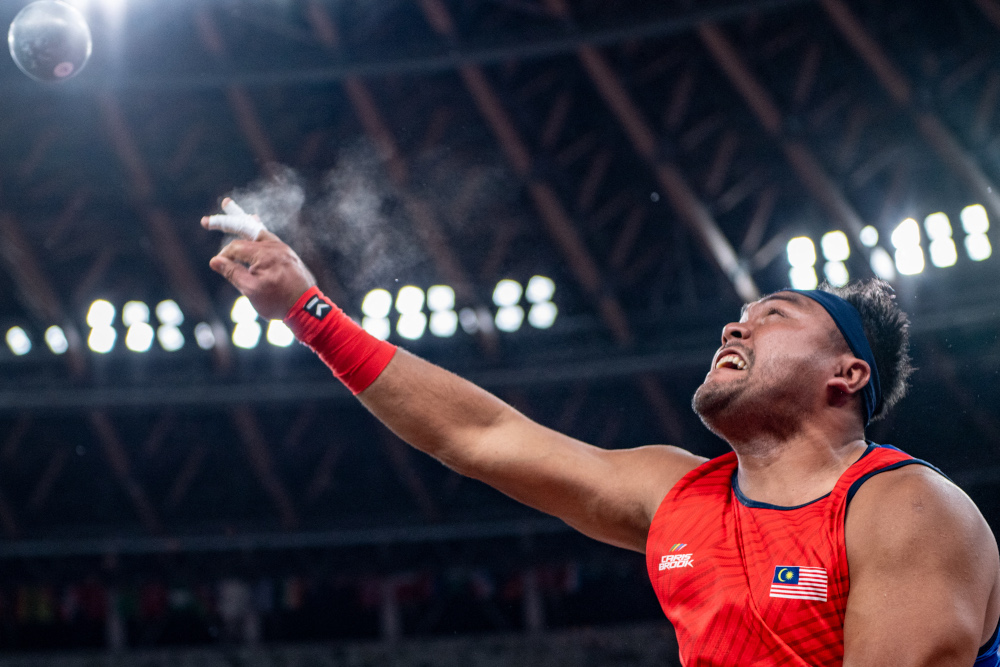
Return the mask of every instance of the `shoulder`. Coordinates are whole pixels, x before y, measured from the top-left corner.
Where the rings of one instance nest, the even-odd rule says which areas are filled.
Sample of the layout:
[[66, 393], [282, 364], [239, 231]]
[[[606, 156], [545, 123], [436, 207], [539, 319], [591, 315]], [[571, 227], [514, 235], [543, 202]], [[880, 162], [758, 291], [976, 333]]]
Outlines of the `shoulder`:
[[608, 450], [606, 455], [614, 459], [620, 464], [619, 469], [629, 477], [633, 483], [640, 484], [646, 514], [651, 519], [665, 497], [677, 483], [694, 470], [709, 460], [678, 447], [666, 445], [651, 445], [632, 449], [618, 450]]
[[988, 525], [971, 499], [958, 487], [940, 474], [925, 466], [914, 464], [878, 474], [868, 480], [859, 488], [848, 509], [845, 531], [852, 576], [867, 567], [889, 564], [897, 568], [903, 555], [907, 563], [932, 563], [956, 565], [953, 558], [977, 562], [983, 570], [989, 569], [996, 556], [996, 544]]

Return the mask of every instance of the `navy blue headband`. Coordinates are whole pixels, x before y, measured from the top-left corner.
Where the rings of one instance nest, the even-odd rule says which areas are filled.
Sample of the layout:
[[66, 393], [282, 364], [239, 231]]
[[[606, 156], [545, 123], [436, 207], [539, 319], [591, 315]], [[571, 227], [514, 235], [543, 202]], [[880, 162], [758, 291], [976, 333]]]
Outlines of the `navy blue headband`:
[[878, 370], [870, 344], [865, 334], [860, 314], [854, 306], [844, 299], [834, 294], [819, 290], [802, 290], [789, 289], [783, 290], [803, 295], [817, 302], [830, 314], [854, 355], [868, 364], [871, 372], [869, 383], [864, 387], [862, 395], [866, 426], [882, 403], [882, 394]]

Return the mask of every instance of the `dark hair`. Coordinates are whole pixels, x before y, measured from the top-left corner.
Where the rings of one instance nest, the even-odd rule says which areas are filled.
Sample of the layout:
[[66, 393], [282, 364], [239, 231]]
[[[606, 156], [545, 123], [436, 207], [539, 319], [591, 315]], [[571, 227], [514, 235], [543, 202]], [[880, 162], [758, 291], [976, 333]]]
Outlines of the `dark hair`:
[[857, 309], [861, 316], [865, 334], [872, 348], [879, 374], [883, 397], [882, 405], [873, 416], [873, 420], [881, 418], [905, 396], [908, 388], [908, 380], [914, 369], [909, 352], [909, 319], [896, 302], [894, 289], [886, 282], [878, 279], [850, 283], [843, 287], [833, 287], [824, 282], [819, 289], [836, 295], [846, 300]]

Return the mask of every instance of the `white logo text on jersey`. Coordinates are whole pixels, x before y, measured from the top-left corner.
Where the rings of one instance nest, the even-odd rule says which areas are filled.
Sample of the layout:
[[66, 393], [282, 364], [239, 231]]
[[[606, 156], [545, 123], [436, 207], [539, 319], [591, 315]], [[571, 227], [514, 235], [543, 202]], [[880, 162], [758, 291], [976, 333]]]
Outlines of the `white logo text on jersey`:
[[662, 556], [662, 557], [658, 567], [659, 571], [688, 567], [693, 567], [693, 554], [670, 554]]

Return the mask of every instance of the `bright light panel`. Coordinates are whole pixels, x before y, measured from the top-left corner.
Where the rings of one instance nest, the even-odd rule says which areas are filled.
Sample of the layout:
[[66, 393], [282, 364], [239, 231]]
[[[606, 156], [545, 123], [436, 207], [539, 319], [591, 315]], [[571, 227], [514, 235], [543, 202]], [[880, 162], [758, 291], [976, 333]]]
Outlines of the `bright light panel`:
[[396, 301], [396, 310], [402, 315], [415, 314], [421, 312], [423, 308], [425, 300], [425, 296], [423, 290], [416, 286], [408, 285], [400, 288]]
[[280, 320], [273, 320], [269, 323], [266, 336], [269, 343], [274, 346], [278, 347], [287, 348], [295, 341], [295, 337], [291, 330]]
[[234, 329], [232, 336], [233, 344], [242, 349], [255, 349], [259, 343], [262, 331], [262, 328], [256, 320], [239, 322]]
[[444, 338], [451, 337], [456, 333], [458, 326], [458, 314], [451, 310], [446, 310], [432, 313], [430, 319], [429, 328], [431, 333], [435, 336]]
[[98, 328], [109, 327], [113, 324], [116, 314], [115, 307], [109, 302], [105, 300], [96, 300], [91, 306], [88, 312], [86, 320], [89, 327], [93, 329]]
[[896, 268], [901, 275], [915, 275], [921, 273], [925, 267], [925, 260], [922, 248], [918, 245], [898, 248], [895, 254]]
[[[125, 340], [126, 346], [129, 350], [138, 353], [145, 353], [150, 349], [155, 335], [153, 328], [146, 322], [139, 321], [131, 325], [128, 329]], [[123, 317], [125, 311], [123, 309]]]
[[814, 267], [817, 257], [814, 243], [809, 237], [798, 237], [790, 240], [787, 245], [787, 253], [789, 264], [794, 268], [810, 268]]
[[88, 345], [92, 351], [101, 354], [106, 354], [112, 351], [117, 339], [117, 332], [112, 326], [99, 326], [92, 329], [88, 338]]
[[429, 287], [427, 295], [428, 308], [433, 312], [452, 311], [455, 306], [455, 294], [454, 289], [449, 286], [441, 285]]
[[156, 314], [158, 319], [162, 325], [166, 325], [178, 327], [184, 323], [184, 315], [178, 304], [172, 300], [166, 300], [159, 303], [156, 308]]
[[383, 318], [387, 318], [391, 311], [393, 299], [391, 294], [387, 290], [381, 289], [375, 289], [368, 293], [365, 297], [362, 304], [362, 312], [366, 317], [379, 319]]
[[[365, 317], [362, 322], [362, 328], [372, 336], [380, 340], [387, 340], [391, 334], [391, 325], [388, 319], [384, 317], [377, 318], [373, 317]], [[389, 300], [389, 306], [391, 310], [391, 294]]]
[[521, 299], [523, 292], [521, 284], [514, 280], [506, 279], [500, 281], [495, 288], [493, 295], [493, 301], [500, 308], [516, 306]]
[[547, 277], [541, 276], [534, 276], [529, 280], [526, 290], [526, 297], [530, 303], [537, 304], [551, 301], [554, 295], [555, 289], [555, 284], [553, 280]]
[[892, 258], [886, 249], [879, 247], [875, 247], [872, 251], [870, 261], [871, 267], [876, 276], [883, 280], [890, 281], [895, 280], [897, 276], [895, 265]]
[[236, 300], [231, 313], [231, 318], [234, 323], [239, 324], [245, 324], [256, 323], [259, 316], [250, 301], [246, 296], [241, 296]]
[[831, 261], [824, 264], [824, 274], [828, 282], [835, 287], [844, 287], [850, 280], [849, 272], [845, 264], [840, 261]]
[[212, 326], [207, 323], [204, 322], [197, 324], [194, 330], [195, 339], [198, 346], [204, 350], [210, 350], [214, 348], [217, 342]]
[[45, 333], [45, 341], [49, 348], [54, 354], [59, 355], [63, 354], [69, 350], [69, 343], [63, 330], [57, 326], [50, 326]]
[[816, 288], [818, 284], [818, 278], [814, 266], [805, 266], [803, 267], [792, 267], [789, 273], [789, 278], [794, 289], [807, 290], [811, 290]]
[[970, 234], [965, 239], [965, 244], [968, 255], [974, 261], [983, 261], [987, 259], [991, 256], [992, 252], [991, 244], [988, 237], [984, 234]]
[[930, 244], [930, 255], [932, 264], [937, 267], [942, 268], [952, 267], [956, 264], [958, 256], [956, 245], [951, 237], [937, 239]]
[[[896, 249], [919, 247], [921, 238], [919, 226], [915, 219], [910, 218], [903, 221], [894, 231], [891, 237], [891, 242]], [[911, 275], [901, 271], [899, 271], [905, 275]], [[921, 264], [922, 262], [922, 252], [921, 254]]]
[[525, 318], [524, 310], [518, 305], [501, 307], [497, 312], [495, 320], [497, 328], [501, 331], [508, 332], [514, 332], [521, 328]]
[[130, 301], [124, 305], [122, 313], [123, 322], [126, 327], [131, 327], [136, 324], [141, 323], [148, 323], [150, 316], [150, 309], [144, 302], [138, 301]]
[[989, 229], [989, 219], [986, 209], [981, 205], [976, 204], [965, 208], [961, 213], [961, 217], [963, 228], [967, 234], [985, 234]]
[[950, 220], [946, 214], [940, 212], [929, 215], [925, 218], [924, 227], [929, 239], [933, 242], [943, 239], [951, 239], [953, 232]]
[[462, 328], [468, 335], [476, 334], [479, 330], [479, 319], [475, 310], [471, 308], [463, 308], [459, 313], [459, 321]]
[[540, 329], [547, 329], [553, 326], [558, 314], [558, 310], [555, 304], [550, 302], [541, 302], [533, 305], [528, 314], [528, 320], [531, 326]]
[[834, 231], [823, 235], [821, 241], [821, 245], [824, 257], [829, 262], [845, 262], [850, 256], [850, 246], [848, 238], [842, 231]]
[[161, 325], [157, 331], [157, 338], [162, 348], [168, 352], [174, 352], [183, 348], [185, 343], [185, 339], [183, 334], [178, 327], [171, 325]]
[[860, 240], [863, 245], [870, 248], [874, 247], [878, 244], [879, 238], [879, 231], [873, 226], [869, 225], [862, 229], [860, 235]]
[[32, 345], [30, 338], [25, 331], [21, 327], [15, 326], [8, 330], [6, 337], [7, 345], [15, 356], [23, 356], [30, 352]]
[[410, 312], [400, 316], [396, 329], [398, 334], [404, 338], [410, 340], [416, 340], [422, 337], [427, 327], [428, 322], [426, 315], [422, 312]]

